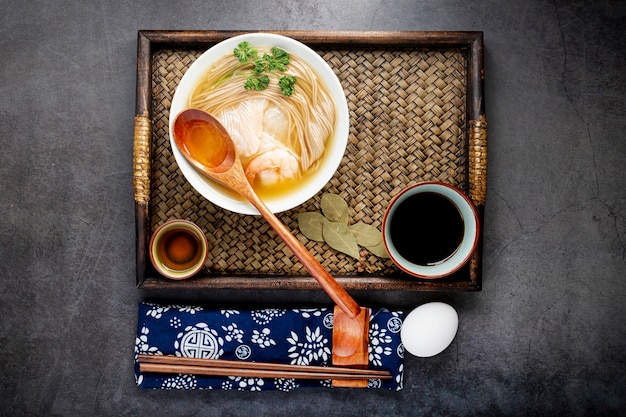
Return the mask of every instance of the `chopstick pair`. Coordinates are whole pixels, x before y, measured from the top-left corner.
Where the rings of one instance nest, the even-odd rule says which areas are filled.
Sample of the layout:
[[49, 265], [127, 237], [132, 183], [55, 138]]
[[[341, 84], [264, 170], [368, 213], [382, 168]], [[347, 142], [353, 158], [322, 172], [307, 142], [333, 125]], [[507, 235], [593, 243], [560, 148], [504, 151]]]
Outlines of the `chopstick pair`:
[[259, 362], [249, 362], [213, 359], [202, 359], [170, 356], [141, 354], [137, 357], [141, 372], [189, 374], [212, 376], [251, 377], [266, 378], [286, 378], [320, 380], [331, 379], [392, 379], [391, 372], [384, 370], [373, 370], [342, 367], [334, 367], [280, 364]]

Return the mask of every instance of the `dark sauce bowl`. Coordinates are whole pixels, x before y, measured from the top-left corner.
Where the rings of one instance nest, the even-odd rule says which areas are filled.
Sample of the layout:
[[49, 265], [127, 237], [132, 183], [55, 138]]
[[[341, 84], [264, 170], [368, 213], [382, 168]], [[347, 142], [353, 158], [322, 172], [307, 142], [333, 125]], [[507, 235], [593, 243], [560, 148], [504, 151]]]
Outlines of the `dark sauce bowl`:
[[395, 265], [403, 271], [413, 276], [428, 279], [442, 278], [456, 272], [468, 262], [476, 248], [479, 236], [479, 219], [475, 206], [467, 196], [458, 188], [443, 182], [430, 181], [414, 184], [404, 189], [391, 200], [383, 219], [383, 241], [386, 249]]

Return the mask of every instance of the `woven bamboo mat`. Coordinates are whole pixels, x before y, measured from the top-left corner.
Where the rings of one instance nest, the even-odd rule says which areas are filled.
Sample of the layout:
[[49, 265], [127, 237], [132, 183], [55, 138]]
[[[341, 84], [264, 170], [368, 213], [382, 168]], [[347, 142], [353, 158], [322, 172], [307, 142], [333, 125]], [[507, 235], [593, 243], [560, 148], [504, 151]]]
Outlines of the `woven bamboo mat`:
[[[320, 197], [325, 193], [340, 194], [349, 203], [351, 223], [362, 222], [381, 228], [383, 215], [390, 200], [403, 188], [418, 181], [437, 180], [447, 182], [466, 191], [466, 145], [463, 131], [466, 124], [466, 62], [464, 54], [457, 50], [393, 49], [334, 50], [317, 49], [338, 75], [347, 97], [351, 122], [348, 146], [338, 171], [320, 193], [302, 205], [278, 216], [300, 239], [329, 272], [336, 275], [348, 275], [366, 272], [384, 275], [397, 272], [391, 260], [382, 260], [363, 249], [360, 261], [339, 253], [322, 243], [309, 241], [298, 231], [297, 213], [307, 211], [320, 211]], [[153, 117], [151, 191], [151, 231], [169, 219], [180, 218], [191, 220], [205, 230], [211, 247], [207, 267], [215, 274], [240, 275], [309, 275], [261, 217], [241, 215], [221, 209], [208, 201], [191, 187], [179, 170], [169, 145], [169, 110], [174, 92], [185, 71], [203, 51], [184, 49], [165, 49], [153, 53]]]

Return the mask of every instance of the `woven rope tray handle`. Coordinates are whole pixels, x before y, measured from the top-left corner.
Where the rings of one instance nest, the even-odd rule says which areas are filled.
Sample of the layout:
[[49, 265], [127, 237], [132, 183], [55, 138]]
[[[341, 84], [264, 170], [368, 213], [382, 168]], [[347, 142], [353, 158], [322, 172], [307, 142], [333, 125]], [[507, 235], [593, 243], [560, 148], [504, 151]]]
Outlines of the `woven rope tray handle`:
[[469, 168], [470, 198], [477, 206], [484, 206], [486, 198], [487, 170], [487, 124], [485, 115], [481, 114], [478, 120], [471, 120], [469, 123], [470, 128], [469, 137]]
[[150, 146], [152, 133], [152, 123], [147, 111], [143, 114], [134, 116], [134, 134], [133, 157], [134, 174], [133, 178], [134, 188], [134, 198], [137, 203], [148, 203], [150, 198], [150, 178], [151, 156]]

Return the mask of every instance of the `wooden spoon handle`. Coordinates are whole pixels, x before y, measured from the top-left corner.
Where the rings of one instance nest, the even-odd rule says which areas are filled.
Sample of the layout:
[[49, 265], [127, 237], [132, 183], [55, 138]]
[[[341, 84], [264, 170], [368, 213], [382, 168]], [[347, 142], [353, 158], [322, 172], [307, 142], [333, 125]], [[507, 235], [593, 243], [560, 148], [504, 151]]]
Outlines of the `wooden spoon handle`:
[[311, 254], [306, 248], [276, 216], [266, 206], [256, 193], [252, 192], [245, 196], [257, 209], [275, 231], [281, 238], [311, 275], [315, 278], [324, 290], [343, 312], [351, 318], [356, 318], [362, 310], [356, 302], [345, 290]]

